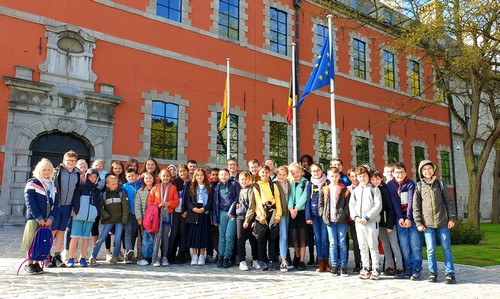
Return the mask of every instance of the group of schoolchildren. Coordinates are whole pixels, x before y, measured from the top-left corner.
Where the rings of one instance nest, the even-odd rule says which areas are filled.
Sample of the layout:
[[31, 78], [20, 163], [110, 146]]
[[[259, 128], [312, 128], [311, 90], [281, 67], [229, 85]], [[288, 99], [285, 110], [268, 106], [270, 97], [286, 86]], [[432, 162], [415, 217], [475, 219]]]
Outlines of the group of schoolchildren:
[[[81, 238], [79, 264], [84, 267], [98, 265], [96, 260], [102, 244], [106, 242], [107, 260], [113, 265], [122, 257], [127, 264], [137, 260], [138, 265], [166, 266], [172, 263], [185, 263], [188, 258], [191, 265], [203, 265], [208, 262], [215, 262], [218, 267], [227, 268], [239, 262], [239, 269], [245, 271], [251, 266], [255, 269], [286, 272], [290, 269], [305, 270], [306, 249], [309, 245], [310, 263], [317, 266], [317, 272], [330, 272], [336, 276], [347, 276], [348, 232], [353, 241], [355, 266], [353, 270], [362, 279], [378, 280], [381, 274], [399, 279], [421, 280], [422, 246], [425, 235], [429, 265], [429, 282], [437, 282], [437, 267], [435, 253], [437, 236], [445, 255], [445, 283], [456, 283], [450, 243], [450, 232], [456, 218], [455, 204], [446, 185], [435, 176], [437, 166], [429, 160], [422, 161], [417, 169], [421, 180], [417, 183], [407, 177], [405, 164], [399, 162], [385, 167], [383, 172], [364, 166], [349, 169], [344, 175], [342, 161], [338, 158], [332, 159], [326, 172], [307, 155], [301, 157], [301, 162], [275, 168], [274, 162], [268, 158], [263, 166], [255, 159], [248, 162], [249, 171], [239, 171], [236, 159], [228, 159], [225, 168], [199, 169], [195, 160], [161, 169], [155, 160], [150, 158], [144, 163], [142, 171], [138, 171], [139, 162], [131, 158], [125, 165], [115, 160], [109, 172], [105, 172], [103, 160], [95, 160], [90, 169], [84, 159], [78, 160], [76, 152], [68, 151], [56, 172], [49, 160], [43, 159], [38, 163], [25, 189], [27, 220], [21, 249], [28, 250], [36, 230], [40, 226], [51, 227], [55, 239], [54, 254], [47, 263], [51, 267], [75, 267], [78, 243]], [[143, 228], [151, 205], [159, 209], [159, 221], [156, 233], [150, 233]], [[25, 270], [26, 274], [39, 274], [44, 272], [42, 263], [28, 260]], [[250, 243], [252, 261], [250, 265], [246, 262], [246, 241]], [[66, 238], [67, 262], [62, 262], [61, 253]], [[87, 264], [87, 249], [92, 236], [93, 249]], [[379, 258], [379, 242], [382, 246], [384, 258]], [[111, 253], [111, 235], [114, 235], [114, 247]], [[293, 259], [289, 249], [294, 248]], [[317, 260], [313, 254], [315, 244]], [[214, 249], [218, 253], [214, 260]], [[102, 226], [99, 234], [99, 222]]]

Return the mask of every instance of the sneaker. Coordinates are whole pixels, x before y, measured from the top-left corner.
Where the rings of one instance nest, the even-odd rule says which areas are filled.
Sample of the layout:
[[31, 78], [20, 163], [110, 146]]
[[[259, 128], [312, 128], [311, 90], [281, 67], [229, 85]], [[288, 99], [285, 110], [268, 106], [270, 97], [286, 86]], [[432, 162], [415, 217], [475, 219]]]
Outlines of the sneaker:
[[56, 267], [55, 262], [54, 256], [50, 256], [47, 258], [47, 262], [46, 264], [48, 268], [52, 268]]
[[239, 264], [239, 270], [244, 271], [248, 271], [249, 269], [248, 265], [247, 265], [246, 261], [241, 261]]
[[405, 269], [404, 274], [404, 278], [407, 279], [411, 278], [412, 274], [412, 270], [410, 269]]
[[261, 269], [260, 262], [259, 264], [258, 260], [253, 260], [252, 265], [252, 267], [256, 269], [256, 270], [260, 270]]
[[147, 260], [143, 259], [139, 261], [138, 260], [137, 265], [143, 266], [145, 266], [149, 265], [149, 262]]
[[81, 267], [88, 267], [88, 264], [85, 258], [81, 257], [83, 258], [80, 258], [79, 263]]
[[62, 267], [66, 267], [65, 263], [62, 260], [61, 255], [56, 255], [54, 258], [54, 262], [55, 266], [59, 268]]
[[161, 266], [160, 260], [159, 259], [155, 259], [152, 265], [154, 266], [152, 267], [157, 267]]
[[208, 255], [206, 257], [206, 263], [214, 263], [215, 261], [216, 260], [212, 257], [214, 256]]
[[74, 258], [70, 258], [67, 263], [67, 266], [70, 267], [74, 267], [75, 263], [74, 262]]
[[106, 258], [106, 262], [110, 262], [113, 257], [112, 253], [108, 252], [107, 251]]
[[379, 280], [380, 273], [376, 270], [375, 270], [371, 272], [370, 280]]
[[436, 273], [432, 273], [432, 271], [428, 277], [427, 281], [433, 283], [437, 282], [437, 275]]
[[266, 271], [268, 270], [268, 266], [265, 261], [259, 261], [260, 269], [262, 271]]
[[333, 266], [332, 268], [331, 266], [330, 273], [333, 274], [334, 276], [338, 276], [340, 274], [339, 271], [338, 267], [337, 266]]
[[304, 262], [300, 261], [299, 262], [296, 268], [299, 271], [305, 271], [306, 269], [306, 264]]
[[361, 269], [361, 268], [360, 264], [356, 264], [354, 268], [353, 269], [353, 273], [360, 273]]
[[133, 262], [134, 252], [133, 250], [128, 250], [125, 257], [125, 263], [127, 264], [131, 264]]
[[98, 265], [95, 258], [91, 257], [90, 260], [90, 267], [94, 267]]
[[231, 267], [232, 263], [231, 265], [231, 262], [229, 258], [224, 258], [223, 261], [223, 268], [227, 268]]
[[316, 263], [314, 259], [313, 257], [312, 260], [311, 258], [307, 264], [307, 266], [312, 266], [316, 265]]
[[369, 271], [365, 269], [361, 269], [363, 270], [360, 270], [360, 273], [358, 277], [361, 279], [369, 279], [371, 275]]
[[216, 266], [220, 268], [223, 267], [223, 263], [224, 261], [222, 260], [225, 260], [221, 257], [220, 257], [217, 262], [216, 265]]
[[393, 276], [397, 273], [396, 272], [395, 268], [391, 267], [388, 267], [382, 274], [382, 275], [387, 276]]
[[293, 262], [293, 264], [292, 262], [294, 268], [297, 268], [300, 261], [300, 258], [298, 257], [294, 257]]
[[113, 257], [110, 261], [109, 263], [112, 264], [117, 264], [119, 260], [119, 257]]
[[280, 266], [280, 271], [282, 272], [286, 272], [288, 271], [288, 267], [289, 267], [287, 262], [285, 261], [281, 263]]
[[456, 284], [456, 279], [454, 274], [450, 273], [449, 273], [445, 275], [445, 284]]
[[161, 261], [161, 265], [164, 266], [168, 266], [169, 264], [168, 259], [165, 257], [163, 257]]
[[394, 279], [402, 279], [406, 278], [404, 276], [404, 270], [402, 269], [397, 269], [395, 272]]
[[193, 254], [191, 258], [191, 265], [197, 265], [198, 263], [198, 256], [195, 254]]
[[344, 266], [345, 267], [341, 267], [340, 270], [340, 275], [343, 277], [348, 277], [348, 275], [346, 267]]
[[415, 270], [412, 274], [410, 278], [410, 280], [415, 281], [417, 281], [421, 279], [421, 271], [419, 270]]
[[197, 265], [205, 265], [206, 259], [205, 255], [200, 255], [198, 259], [198, 261]]
[[29, 265], [25, 265], [24, 269], [24, 273], [28, 275], [33, 275], [38, 274], [38, 271], [37, 273], [36, 268], [34, 264], [27, 264]]
[[118, 257], [118, 261], [121, 262], [122, 262], [126, 259], [125, 258], [122, 251], [121, 250]]
[[270, 271], [275, 271], [275, 269], [276, 271], [275, 266], [273, 261], [269, 261], [267, 264], [269, 272]]
[[39, 263], [35, 263], [32, 265], [34, 265], [36, 272], [36, 274], [43, 274], [45, 273], [43, 269], [40, 265]]

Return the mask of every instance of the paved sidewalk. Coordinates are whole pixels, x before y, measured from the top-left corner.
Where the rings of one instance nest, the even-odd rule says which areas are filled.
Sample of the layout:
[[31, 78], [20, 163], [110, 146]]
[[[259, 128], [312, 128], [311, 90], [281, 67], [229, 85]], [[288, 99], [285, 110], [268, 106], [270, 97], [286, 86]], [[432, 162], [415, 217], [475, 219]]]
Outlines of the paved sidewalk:
[[[456, 265], [458, 284], [445, 286], [442, 275], [438, 278], [439, 282], [434, 284], [425, 281], [396, 280], [382, 277], [379, 281], [362, 281], [354, 275], [347, 277], [334, 277], [329, 273], [317, 273], [311, 268], [303, 272], [291, 271], [287, 273], [254, 271], [241, 272], [236, 265], [228, 269], [221, 269], [212, 264], [204, 266], [176, 265], [154, 268], [150, 266], [145, 267], [120, 263], [113, 266], [104, 262], [104, 249], [100, 253], [99, 266], [92, 268], [68, 268], [46, 269], [47, 274], [27, 276], [21, 273], [16, 277], [16, 272], [25, 255], [20, 249], [23, 227], [17, 226], [6, 226], [0, 229], [0, 298], [26, 298], [83, 297], [100, 298], [107, 297], [138, 298], [147, 296], [152, 298], [167, 297], [192, 298], [323, 298], [452, 298], [492, 298], [500, 295], [500, 280], [499, 276], [500, 266], [483, 268], [461, 265]], [[425, 269], [422, 277], [427, 278], [428, 273]], [[439, 262], [439, 270], [444, 269], [443, 264]], [[348, 268], [349, 274], [352, 269], [351, 263]], [[424, 270], [428, 265], [424, 261]]]

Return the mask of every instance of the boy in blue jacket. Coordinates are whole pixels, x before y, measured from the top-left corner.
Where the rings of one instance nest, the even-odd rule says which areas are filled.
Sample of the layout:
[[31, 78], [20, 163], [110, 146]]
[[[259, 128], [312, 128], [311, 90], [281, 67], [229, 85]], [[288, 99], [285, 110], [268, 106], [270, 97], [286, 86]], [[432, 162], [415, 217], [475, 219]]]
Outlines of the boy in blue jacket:
[[75, 191], [72, 202], [73, 209], [72, 213], [73, 217], [72, 222], [71, 239], [69, 247], [69, 257], [67, 265], [69, 267], [74, 267], [75, 263], [76, 251], [80, 237], [82, 239], [79, 263], [83, 268], [88, 266], [86, 259], [88, 246], [92, 227], [99, 210], [101, 193], [99, 187], [99, 174], [97, 169], [87, 169], [86, 176], [86, 180], [84, 184], [80, 184]]
[[421, 278], [422, 262], [422, 252], [423, 234], [419, 232], [413, 218], [413, 200], [415, 189], [415, 182], [407, 177], [406, 168], [403, 163], [398, 162], [394, 164], [393, 176], [395, 177], [390, 181], [387, 184], [396, 214], [397, 226], [397, 233], [403, 258], [403, 265], [405, 269], [404, 277], [413, 280], [418, 280]]
[[136, 170], [132, 169], [128, 169], [126, 172], [126, 178], [127, 182], [122, 185], [122, 190], [126, 193], [129, 204], [129, 212], [128, 221], [124, 228], [125, 257], [125, 262], [128, 264], [132, 263], [132, 260], [134, 256], [134, 250], [136, 241], [138, 234], [138, 223], [135, 214], [135, 199], [137, 192], [142, 186], [141, 180], [138, 180], [138, 174]]

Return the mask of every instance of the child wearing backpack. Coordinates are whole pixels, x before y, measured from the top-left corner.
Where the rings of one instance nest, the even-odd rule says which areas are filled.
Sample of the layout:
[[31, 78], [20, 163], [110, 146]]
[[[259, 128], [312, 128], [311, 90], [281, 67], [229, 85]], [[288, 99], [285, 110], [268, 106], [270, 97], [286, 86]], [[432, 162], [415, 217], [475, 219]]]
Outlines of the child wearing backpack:
[[[147, 201], [151, 190], [156, 184], [156, 180], [151, 173], [143, 173], [141, 176], [141, 183], [142, 187], [138, 191], [135, 200], [134, 207], [136, 218], [138, 222], [139, 231], [138, 236], [138, 260], [137, 264], [143, 266], [149, 265], [151, 261], [147, 261], [152, 259], [152, 249], [148, 253], [148, 248], [144, 248], [143, 245], [148, 245], [148, 243], [144, 244], [144, 241], [148, 242], [152, 240], [152, 237], [150, 233], [145, 232], [143, 225], [143, 219], [145, 215], [147, 205]], [[143, 247], [145, 252], [143, 253], [142, 251]], [[153, 247], [152, 241], [150, 246]], [[143, 240], [143, 235], [145, 237]]]
[[[255, 222], [254, 233], [256, 236], [258, 243], [258, 249], [260, 269], [263, 271], [267, 270], [271, 271], [275, 270], [276, 254], [276, 242], [279, 236], [279, 224], [282, 213], [282, 210], [279, 190], [275, 183], [270, 181], [270, 169], [267, 165], [262, 165], [258, 173], [261, 179], [254, 185], [253, 189], [255, 206]], [[268, 258], [269, 262], [266, 264], [266, 256], [267, 250], [269, 253]]]
[[[34, 239], [36, 231], [40, 227], [50, 227], [54, 218], [57, 213], [57, 209], [58, 205], [56, 195], [56, 190], [53, 179], [54, 173], [54, 168], [51, 162], [44, 158], [38, 162], [33, 172], [33, 177], [27, 183], [24, 190], [24, 196], [26, 208], [26, 216], [27, 220], [24, 232], [21, 246], [21, 250], [28, 252], [27, 260], [27, 264], [24, 269], [24, 273], [29, 275], [45, 273], [40, 263], [44, 261], [37, 261], [30, 259], [30, 249]], [[49, 244], [47, 255], [50, 253], [50, 246]]]
[[69, 253], [67, 265], [69, 267], [74, 267], [75, 263], [76, 251], [80, 237], [82, 239], [79, 263], [82, 267], [87, 267], [88, 265], [86, 261], [87, 252], [90, 236], [91, 238], [91, 230], [99, 211], [101, 193], [98, 184], [100, 178], [97, 169], [91, 169], [93, 168], [87, 170], [85, 183], [79, 185], [75, 191], [72, 203], [73, 209], [73, 213], [71, 236], [71, 240], [69, 246]]
[[436, 247], [436, 237], [438, 237], [444, 254], [445, 276], [445, 284], [452, 284], [456, 283], [450, 237], [450, 230], [454, 227], [457, 214], [455, 203], [446, 185], [441, 181], [435, 177], [436, 164], [429, 160], [424, 160], [420, 162], [418, 170], [421, 180], [417, 184], [413, 199], [413, 213], [415, 222], [418, 230], [424, 233], [427, 250], [428, 264], [430, 274], [428, 278], [429, 282], [433, 283], [437, 281], [438, 272], [435, 253]]
[[129, 204], [125, 194], [118, 185], [118, 178], [113, 175], [108, 175], [105, 180], [106, 182], [106, 189], [102, 196], [100, 204], [100, 209], [101, 223], [103, 224], [103, 228], [97, 242], [92, 251], [90, 262], [91, 267], [98, 265], [96, 259], [103, 242], [104, 242], [110, 231], [113, 226], [115, 227], [114, 241], [113, 256], [109, 263], [115, 265], [118, 261], [118, 257], [120, 252], [122, 231], [128, 220], [129, 212]]
[[230, 268], [231, 264], [230, 260], [233, 252], [234, 243], [236, 235], [236, 205], [238, 201], [239, 191], [239, 186], [237, 182], [233, 181], [229, 181], [230, 176], [228, 168], [221, 168], [218, 175], [219, 181], [214, 189], [213, 210], [212, 216], [213, 218], [213, 224], [219, 228], [219, 242], [218, 251], [219, 259], [217, 263], [217, 267]]
[[299, 271], [303, 271], [306, 270], [305, 257], [306, 253], [307, 241], [306, 234], [307, 226], [305, 218], [305, 208], [307, 200], [307, 187], [309, 183], [307, 179], [303, 175], [303, 170], [300, 164], [296, 163], [292, 163], [289, 167], [289, 171], [291, 175], [290, 184], [290, 194], [288, 202], [288, 209], [290, 213], [289, 234], [290, 242], [294, 248], [294, 252], [295, 256], [293, 260], [293, 267]]
[[246, 260], [246, 248], [245, 244], [248, 239], [251, 246], [251, 252], [253, 260], [253, 267], [260, 270], [260, 266], [258, 262], [258, 244], [256, 239], [252, 234], [252, 224], [255, 217], [253, 195], [253, 188], [251, 183], [252, 179], [252, 174], [248, 171], [243, 171], [238, 176], [238, 181], [240, 185], [239, 198], [236, 207], [237, 223], [237, 238], [238, 256], [240, 260], [239, 269], [243, 271], [248, 271], [249, 269]]
[[[169, 237], [173, 219], [173, 213], [175, 209], [179, 204], [179, 199], [177, 189], [171, 181], [171, 173], [165, 168], [160, 171], [159, 175], [160, 183], [156, 185], [151, 191], [148, 198], [147, 205], [148, 207], [153, 206], [160, 208], [159, 230], [154, 237], [153, 262], [153, 267], [165, 266], [169, 265], [167, 257], [169, 245]], [[161, 265], [159, 256], [160, 244], [161, 246]]]

